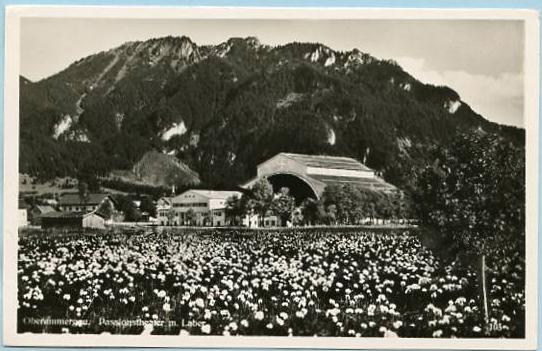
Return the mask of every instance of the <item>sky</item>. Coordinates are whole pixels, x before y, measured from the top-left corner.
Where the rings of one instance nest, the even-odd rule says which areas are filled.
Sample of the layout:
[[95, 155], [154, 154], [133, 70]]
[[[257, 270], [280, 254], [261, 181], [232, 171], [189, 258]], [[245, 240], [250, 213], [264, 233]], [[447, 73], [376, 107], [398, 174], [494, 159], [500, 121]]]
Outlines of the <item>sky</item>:
[[256, 36], [262, 44], [279, 45], [294, 41], [303, 42], [318, 42], [337, 50], [345, 51], [357, 48], [378, 58], [395, 60], [408, 72], [420, 81], [437, 85], [446, 85], [458, 92], [462, 100], [487, 119], [498, 123], [523, 127], [524, 99], [523, 76], [524, 44], [524, 27], [522, 21], [508, 20], [397, 20], [362, 19], [354, 20], [299, 20], [201, 19], [116, 19], [94, 18], [23, 18], [21, 22], [21, 74], [32, 81], [37, 81], [60, 71], [73, 62], [83, 57], [119, 46], [128, 41], [143, 40], [170, 35], [177, 36], [186, 35], [199, 45], [222, 43], [231, 37]]

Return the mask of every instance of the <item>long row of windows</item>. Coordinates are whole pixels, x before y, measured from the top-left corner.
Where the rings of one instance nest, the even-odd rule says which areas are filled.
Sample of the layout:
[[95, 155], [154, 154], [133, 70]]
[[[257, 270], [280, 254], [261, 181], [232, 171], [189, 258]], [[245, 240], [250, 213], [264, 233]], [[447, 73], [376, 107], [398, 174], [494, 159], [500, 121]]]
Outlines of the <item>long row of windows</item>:
[[172, 205], [174, 206], [172, 207], [207, 207], [207, 203], [176, 203]]
[[[223, 217], [224, 213], [225, 212], [219, 211], [214, 211], [210, 213], [215, 217]], [[169, 212], [169, 210], [159, 210], [158, 212], [159, 216], [163, 217], [167, 217]], [[184, 218], [185, 214], [185, 212], [175, 212], [174, 216], [179, 216], [182, 218]], [[196, 216], [201, 214], [197, 213]]]
[[62, 206], [62, 210], [67, 211], [91, 211], [95, 209], [97, 207], [93, 206]]

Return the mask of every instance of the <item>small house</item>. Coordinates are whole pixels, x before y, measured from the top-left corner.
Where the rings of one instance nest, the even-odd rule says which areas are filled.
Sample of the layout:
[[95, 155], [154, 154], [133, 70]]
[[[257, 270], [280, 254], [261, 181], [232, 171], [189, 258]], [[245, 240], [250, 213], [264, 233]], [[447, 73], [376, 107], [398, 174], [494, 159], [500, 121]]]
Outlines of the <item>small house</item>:
[[105, 229], [106, 219], [96, 212], [86, 213], [62, 212], [50, 212], [41, 216], [41, 227], [45, 229], [54, 228], [62, 228], [66, 229], [73, 228], [88, 228]]
[[56, 212], [56, 211], [52, 206], [48, 205], [34, 205], [29, 211], [29, 219], [32, 224], [33, 225], [40, 226], [41, 224], [41, 216], [47, 213]]

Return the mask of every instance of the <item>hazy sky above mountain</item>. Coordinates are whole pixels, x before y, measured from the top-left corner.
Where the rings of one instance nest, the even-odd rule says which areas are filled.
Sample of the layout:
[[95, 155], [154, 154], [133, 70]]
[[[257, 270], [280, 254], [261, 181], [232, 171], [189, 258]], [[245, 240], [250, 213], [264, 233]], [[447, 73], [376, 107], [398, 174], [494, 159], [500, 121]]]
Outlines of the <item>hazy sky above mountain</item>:
[[231, 37], [257, 36], [262, 44], [277, 45], [294, 41], [309, 42], [319, 42], [337, 50], [345, 51], [357, 48], [378, 58], [395, 60], [408, 72], [422, 82], [450, 86], [476, 111], [489, 120], [510, 125], [523, 126], [523, 60], [524, 32], [523, 21], [467, 20], [285, 20], [215, 20], [125, 19], [90, 19], [24, 18], [21, 23], [21, 74], [31, 80], [36, 81], [58, 72], [80, 58], [121, 45], [127, 41], [143, 40], [170, 35], [178, 36], [186, 35], [199, 45], [220, 43]]

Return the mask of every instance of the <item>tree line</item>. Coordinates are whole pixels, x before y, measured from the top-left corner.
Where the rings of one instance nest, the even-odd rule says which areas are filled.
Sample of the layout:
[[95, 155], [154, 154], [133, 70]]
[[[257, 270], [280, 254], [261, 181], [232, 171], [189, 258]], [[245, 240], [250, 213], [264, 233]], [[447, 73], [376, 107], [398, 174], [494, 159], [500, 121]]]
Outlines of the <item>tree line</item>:
[[377, 220], [397, 223], [412, 219], [412, 208], [409, 196], [400, 191], [386, 192], [378, 192], [367, 190], [348, 184], [341, 185], [335, 184], [327, 185], [320, 199], [309, 198], [302, 200], [300, 204], [296, 207], [296, 200], [290, 193], [290, 189], [283, 187], [275, 194], [272, 185], [267, 178], [261, 178], [245, 196], [240, 197], [234, 196], [227, 199], [226, 214], [233, 219], [233, 224], [240, 225], [244, 217], [248, 215], [258, 215], [261, 227], [264, 217], [275, 216], [280, 220], [280, 225], [286, 225], [287, 221], [294, 225], [348, 225], [375, 224]]

